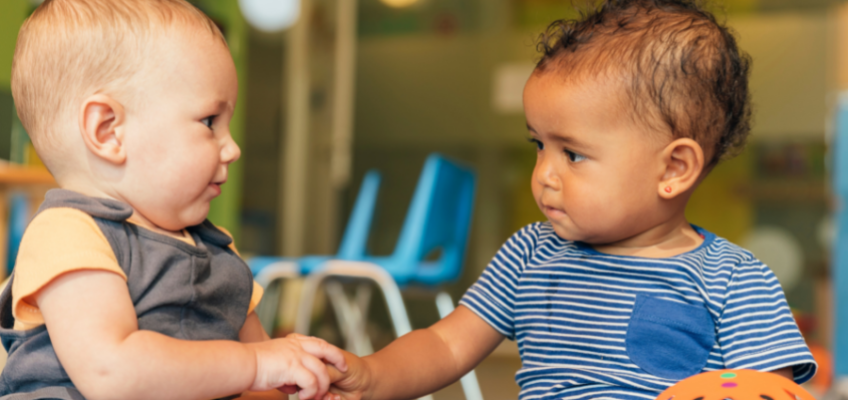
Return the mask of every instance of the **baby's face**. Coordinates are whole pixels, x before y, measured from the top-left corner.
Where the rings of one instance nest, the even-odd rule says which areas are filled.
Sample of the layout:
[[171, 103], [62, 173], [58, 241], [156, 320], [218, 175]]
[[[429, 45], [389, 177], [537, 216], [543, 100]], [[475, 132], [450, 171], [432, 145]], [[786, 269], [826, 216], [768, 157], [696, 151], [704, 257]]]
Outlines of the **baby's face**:
[[210, 201], [221, 193], [221, 185], [228, 179], [228, 165], [240, 157], [240, 150], [230, 135], [229, 124], [234, 111], [237, 94], [236, 70], [229, 52], [223, 44], [206, 32], [183, 33], [178, 32], [157, 43], [157, 54], [148, 63], [143, 75], [137, 81], [140, 85], [135, 98], [126, 108], [127, 115], [125, 145], [127, 153], [125, 185], [121, 188], [122, 197], [143, 217], [160, 228], [173, 231], [202, 222], [208, 214]]
[[580, 84], [566, 82], [555, 72], [535, 72], [524, 88], [524, 107], [531, 141], [537, 146], [537, 160], [531, 183], [533, 194], [539, 207], [551, 223], [556, 233], [562, 238], [596, 244], [612, 243], [646, 231], [662, 214], [658, 208], [660, 204], [657, 188], [664, 171], [661, 154], [666, 142], [657, 134], [634, 122], [622, 91], [618, 85], [595, 80]]

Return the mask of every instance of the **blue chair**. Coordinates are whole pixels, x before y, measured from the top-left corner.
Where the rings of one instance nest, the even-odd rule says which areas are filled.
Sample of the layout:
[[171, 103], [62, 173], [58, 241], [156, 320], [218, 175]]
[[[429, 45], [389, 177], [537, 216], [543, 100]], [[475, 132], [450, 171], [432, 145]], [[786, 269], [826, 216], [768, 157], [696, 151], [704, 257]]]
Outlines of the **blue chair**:
[[21, 241], [25, 230], [30, 220], [30, 205], [28, 197], [22, 193], [14, 193], [11, 197], [9, 209], [8, 247], [7, 252], [6, 277], [10, 276], [15, 264]]
[[370, 170], [365, 174], [338, 251], [337, 255], [310, 255], [298, 258], [284, 257], [260, 256], [251, 258], [248, 263], [257, 282], [267, 290], [263, 301], [257, 311], [260, 321], [267, 332], [271, 332], [278, 309], [280, 291], [278, 287], [271, 287], [272, 283], [278, 280], [296, 278], [306, 275], [315, 270], [327, 261], [334, 259], [351, 260], [359, 260], [364, 258], [381, 179], [381, 174], [375, 170]]
[[[339, 284], [338, 279], [356, 279], [373, 282], [385, 297], [396, 335], [401, 336], [411, 331], [411, 325], [401, 295], [400, 286], [417, 285], [435, 287], [456, 280], [461, 274], [471, 223], [475, 189], [475, 174], [469, 169], [452, 162], [438, 154], [433, 154], [427, 158], [421, 174], [400, 235], [393, 254], [384, 257], [366, 256], [359, 260], [338, 260], [326, 261], [322, 267], [308, 275], [305, 279], [295, 327], [297, 333], [308, 334], [314, 299], [322, 282], [327, 281], [326, 290], [335, 309], [346, 315], [346, 322], [341, 331], [357, 337], [354, 342], [368, 341], [365, 329], [364, 310], [347, 301]], [[483, 399], [473, 370], [461, 380], [467, 399]], [[454, 310], [454, 302], [446, 292], [440, 291], [436, 296], [436, 305], [442, 318]], [[428, 260], [429, 255], [438, 255], [436, 260]]]

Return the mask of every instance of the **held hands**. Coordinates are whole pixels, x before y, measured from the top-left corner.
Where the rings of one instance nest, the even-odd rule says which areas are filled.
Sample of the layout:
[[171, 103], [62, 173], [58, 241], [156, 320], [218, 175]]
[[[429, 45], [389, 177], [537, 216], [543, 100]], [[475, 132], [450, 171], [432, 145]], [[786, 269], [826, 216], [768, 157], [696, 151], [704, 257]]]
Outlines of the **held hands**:
[[348, 371], [345, 358], [341, 350], [320, 339], [296, 334], [292, 334], [283, 339], [276, 339], [251, 344], [256, 355], [256, 375], [254, 383], [249, 390], [254, 391], [264, 391], [277, 389], [289, 394], [297, 393], [301, 399], [320, 399], [328, 393], [330, 378], [326, 364], [335, 371]]
[[327, 367], [332, 385], [329, 391], [324, 396], [322, 400], [352, 400], [369, 399], [373, 397], [373, 390], [370, 371], [367, 367], [366, 363], [360, 358], [353, 354], [342, 350], [346, 363], [347, 369], [345, 371], [335, 368], [331, 365]]

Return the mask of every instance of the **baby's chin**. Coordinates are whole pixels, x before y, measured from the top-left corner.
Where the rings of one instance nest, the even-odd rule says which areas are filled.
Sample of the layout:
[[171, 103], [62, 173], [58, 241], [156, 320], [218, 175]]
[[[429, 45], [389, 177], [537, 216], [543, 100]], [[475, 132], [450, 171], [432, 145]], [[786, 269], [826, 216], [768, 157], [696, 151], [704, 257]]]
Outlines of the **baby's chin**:
[[209, 202], [196, 205], [182, 212], [178, 217], [179, 224], [184, 226], [183, 228], [199, 225], [203, 223], [207, 219], [210, 208]]
[[178, 232], [189, 227], [199, 225], [206, 219], [207, 213], [203, 213], [202, 215], [182, 215], [176, 218], [162, 219], [159, 221], [151, 221], [162, 229], [174, 232]]
[[597, 233], [587, 232], [581, 230], [574, 227], [566, 227], [556, 223], [549, 221], [551, 224], [557, 236], [561, 239], [569, 241], [586, 243], [590, 245], [602, 245], [609, 243], [609, 239], [604, 235], [598, 235]]
[[584, 241], [585, 237], [574, 229], [563, 227], [561, 224], [548, 220], [557, 236], [561, 239], [569, 241]]

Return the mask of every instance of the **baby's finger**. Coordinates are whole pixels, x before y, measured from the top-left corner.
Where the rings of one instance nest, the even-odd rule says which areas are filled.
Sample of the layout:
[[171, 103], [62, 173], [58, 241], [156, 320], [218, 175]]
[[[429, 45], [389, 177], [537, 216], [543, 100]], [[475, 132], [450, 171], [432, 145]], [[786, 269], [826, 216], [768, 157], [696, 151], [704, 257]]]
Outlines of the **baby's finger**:
[[[292, 372], [292, 375], [295, 381], [296, 386], [300, 388], [298, 394], [301, 399], [310, 399], [314, 398], [318, 392], [318, 380], [315, 376], [312, 371], [302, 366], [296, 366]], [[291, 384], [286, 386], [292, 386]]]
[[299, 388], [295, 385], [285, 385], [276, 389], [279, 391], [290, 395], [297, 393], [298, 389]]
[[301, 357], [301, 365], [312, 372], [317, 381], [317, 389], [316, 398], [320, 398], [329, 391], [330, 379], [328, 373], [327, 368], [323, 362], [316, 358], [307, 354], [306, 354]]
[[337, 382], [341, 380], [345, 377], [345, 374], [340, 371], [332, 365], [328, 365], [326, 366], [329, 377], [331, 383], [333, 383]]
[[329, 392], [324, 396], [323, 400], [342, 400], [342, 397], [338, 394], [330, 392]]
[[347, 392], [341, 389], [331, 385], [329, 392], [324, 396], [324, 400], [358, 400], [362, 399], [361, 394]]
[[343, 372], [347, 372], [347, 364], [343, 353], [341, 350], [321, 339], [310, 337], [302, 337], [297, 339], [306, 352], [320, 359], [325, 360]]

